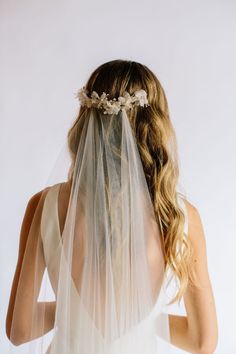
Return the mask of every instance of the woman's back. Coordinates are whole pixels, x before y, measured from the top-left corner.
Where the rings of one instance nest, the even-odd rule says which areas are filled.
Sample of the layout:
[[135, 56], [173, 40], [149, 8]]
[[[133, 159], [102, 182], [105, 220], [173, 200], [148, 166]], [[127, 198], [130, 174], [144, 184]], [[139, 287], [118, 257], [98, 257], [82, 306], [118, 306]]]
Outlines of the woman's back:
[[[164, 280], [162, 290], [152, 310], [148, 316], [131, 328], [122, 336], [113, 341], [112, 345], [105, 340], [98, 324], [93, 321], [92, 314], [83, 306], [79, 305], [79, 290], [76, 286], [77, 281], [72, 281], [71, 294], [71, 304], [73, 304], [71, 311], [71, 328], [70, 343], [71, 354], [77, 353], [78, 347], [77, 329], [78, 323], [78, 318], [82, 317], [84, 322], [83, 336], [89, 336], [91, 332], [96, 334], [96, 338], [92, 338], [99, 348], [102, 345], [107, 345], [107, 354], [113, 354], [120, 350], [123, 340], [125, 346], [128, 337], [129, 343], [133, 343], [131, 350], [136, 353], [153, 352], [147, 346], [156, 346], [156, 335], [165, 340], [169, 340], [168, 315], [163, 313], [163, 307], [167, 301], [165, 290], [166, 284]], [[57, 296], [58, 280], [61, 255], [62, 230], [63, 231], [66, 218], [66, 212], [68, 205], [71, 185], [68, 183], [57, 184], [50, 187], [47, 193], [44, 203], [41, 222], [41, 233], [47, 270], [56, 298]], [[82, 249], [78, 249], [78, 254], [76, 254], [74, 268], [76, 272], [72, 276], [78, 279], [82, 274], [84, 254]], [[155, 283], [160, 279], [156, 279], [155, 264], [151, 265], [155, 260], [153, 247], [154, 242], [151, 242], [148, 251], [153, 287], [155, 288]], [[54, 337], [52, 344], [55, 354], [62, 344], [63, 337], [58, 330]], [[184, 231], [187, 235], [188, 224], [186, 208], [183, 200], [178, 194], [178, 202], [185, 215]], [[166, 345], [163, 341], [159, 345]], [[79, 227], [84, 227], [81, 222]], [[149, 231], [153, 231], [151, 227]], [[76, 253], [76, 250], [71, 251]], [[162, 325], [165, 324], [165, 329]]]

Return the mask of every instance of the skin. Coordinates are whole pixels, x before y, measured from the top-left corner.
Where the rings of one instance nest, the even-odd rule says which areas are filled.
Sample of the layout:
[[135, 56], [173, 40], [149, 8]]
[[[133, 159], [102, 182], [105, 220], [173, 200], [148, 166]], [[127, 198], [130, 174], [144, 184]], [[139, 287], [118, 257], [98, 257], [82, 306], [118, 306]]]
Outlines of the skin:
[[218, 339], [218, 328], [216, 310], [212, 287], [208, 272], [207, 257], [206, 243], [204, 231], [200, 215], [197, 209], [192, 204], [185, 200], [185, 204], [187, 208], [188, 217], [189, 221], [188, 226], [188, 236], [191, 240], [193, 245], [193, 267], [196, 275], [196, 279], [199, 286], [189, 285], [183, 297], [186, 310], [187, 316], [183, 316], [169, 315], [170, 331], [171, 340], [172, 344], [182, 349], [191, 353], [210, 354], [214, 353]]
[[[6, 322], [6, 334], [13, 344], [18, 345], [41, 336], [53, 328], [55, 315], [55, 310], [56, 306], [55, 302], [38, 302], [36, 301], [45, 267], [45, 262], [42, 248], [39, 240], [29, 239], [29, 230], [36, 210], [40, 212], [47, 190], [47, 188], [32, 197], [27, 206], [21, 227], [18, 260], [12, 286]], [[205, 236], [200, 216], [196, 208], [187, 201], [185, 201], [187, 209], [189, 222], [188, 227], [188, 235], [192, 242], [194, 251], [193, 264], [198, 283], [201, 287], [188, 286], [184, 296], [184, 300], [187, 316], [180, 316], [169, 314], [170, 335], [171, 343], [180, 348], [191, 353], [198, 354], [213, 354], [216, 347], [218, 334], [216, 312], [213, 294], [208, 272]], [[69, 182], [61, 184], [59, 198], [59, 217], [60, 229], [63, 230], [69, 198], [70, 184]], [[19, 288], [19, 279], [22, 268], [26, 245], [31, 248], [24, 260], [24, 267], [27, 276], [22, 279], [20, 289]], [[38, 271], [38, 287], [35, 295], [35, 289], [33, 289], [34, 279], [34, 273], [32, 265], [34, 265], [37, 261]], [[37, 316], [37, 325], [32, 334], [30, 324], [31, 318]], [[36, 244], [39, 245], [39, 251], [36, 258]], [[43, 314], [45, 314], [44, 323], [42, 321]], [[18, 288], [18, 296], [15, 296]]]
[[[29, 201], [26, 209], [21, 228], [18, 258], [11, 291], [6, 321], [6, 333], [10, 341], [15, 345], [19, 345], [33, 339], [41, 336], [52, 329], [54, 322], [56, 305], [55, 301], [49, 302], [37, 302], [41, 282], [46, 266], [42, 246], [39, 237], [39, 233], [36, 227], [35, 232], [29, 233], [34, 218], [37, 219], [36, 212], [40, 215], [48, 187], [33, 196]], [[60, 197], [61, 203], [59, 203], [60, 227], [62, 231], [65, 220], [69, 197], [69, 193], [70, 183], [63, 183], [60, 192]], [[37, 318], [37, 326], [32, 330], [31, 322], [32, 318]], [[35, 281], [35, 267], [37, 267], [37, 281]], [[21, 271], [24, 266], [24, 272]], [[22, 273], [26, 275], [22, 277]], [[36, 289], [34, 284], [37, 284]]]
[[[45, 268], [45, 264], [42, 249], [37, 252], [38, 246], [39, 245], [37, 237], [29, 237], [29, 232], [36, 210], [39, 210], [40, 204], [44, 199], [43, 190], [32, 197], [29, 201], [26, 209], [21, 228], [18, 258], [10, 296], [9, 304], [6, 321], [6, 332], [8, 337], [14, 345], [19, 345], [27, 341], [30, 337], [30, 328], [31, 318], [36, 315], [39, 320], [38, 323], [40, 323], [40, 314], [43, 314], [44, 305], [47, 306], [51, 313], [51, 317], [53, 317], [53, 303], [37, 303], [36, 298], [39, 288], [37, 289], [35, 295], [34, 283], [34, 270], [36, 259], [37, 257], [38, 271], [39, 277], [37, 282], [41, 283], [42, 278]], [[45, 333], [51, 328], [52, 323], [47, 317], [45, 325]], [[40, 332], [38, 336], [43, 335], [42, 331], [37, 328], [30, 338], [37, 337], [36, 332]], [[23, 263], [24, 265], [24, 273], [27, 273], [27, 277], [21, 278], [20, 287], [19, 282], [22, 271]], [[26, 253], [26, 249], [31, 251], [27, 252]]]

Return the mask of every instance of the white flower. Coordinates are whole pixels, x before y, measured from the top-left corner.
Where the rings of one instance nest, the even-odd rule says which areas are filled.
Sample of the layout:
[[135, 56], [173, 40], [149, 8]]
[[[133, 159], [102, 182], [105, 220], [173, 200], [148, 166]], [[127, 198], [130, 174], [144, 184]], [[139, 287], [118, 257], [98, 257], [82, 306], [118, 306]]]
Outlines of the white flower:
[[140, 106], [145, 107], [143, 106], [148, 105], [147, 95], [146, 90], [145, 92], [142, 88], [141, 90], [135, 91], [134, 95], [137, 100], [136, 102], [138, 102]]
[[107, 100], [104, 104], [103, 108], [105, 109], [104, 112], [106, 114], [118, 114], [118, 113], [120, 110], [120, 106], [119, 102], [110, 100], [110, 101]]
[[124, 96], [120, 96], [118, 99], [122, 106], [126, 108], [127, 109], [131, 109], [132, 107], [132, 98], [128, 92], [126, 92], [125, 91]]

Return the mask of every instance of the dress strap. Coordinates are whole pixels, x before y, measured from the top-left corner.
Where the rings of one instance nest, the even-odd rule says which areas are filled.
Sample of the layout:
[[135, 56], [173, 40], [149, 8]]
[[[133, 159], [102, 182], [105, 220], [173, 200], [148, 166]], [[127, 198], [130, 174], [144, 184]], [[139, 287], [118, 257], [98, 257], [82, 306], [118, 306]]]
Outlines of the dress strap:
[[50, 282], [54, 292], [56, 294], [57, 285], [61, 251], [60, 248], [60, 242], [61, 242], [59, 225], [58, 212], [58, 195], [60, 184], [56, 184], [50, 187], [45, 198], [42, 212], [40, 228], [41, 230], [41, 236], [46, 267]]
[[56, 185], [51, 186], [45, 198], [42, 212], [40, 230], [41, 228], [41, 236], [44, 247], [45, 253], [48, 253], [50, 249], [51, 251], [53, 244], [55, 247], [55, 243], [58, 243], [59, 232], [58, 215], [57, 204], [57, 200], [60, 184], [56, 184]]

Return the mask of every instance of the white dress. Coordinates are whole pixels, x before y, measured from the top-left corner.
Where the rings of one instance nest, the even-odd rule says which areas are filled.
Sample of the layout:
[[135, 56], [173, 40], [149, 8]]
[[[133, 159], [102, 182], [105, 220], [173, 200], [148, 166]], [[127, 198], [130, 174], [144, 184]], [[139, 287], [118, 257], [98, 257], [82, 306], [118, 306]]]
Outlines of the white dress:
[[[158, 354], [165, 354], [169, 352], [170, 342], [168, 314], [163, 312], [163, 301], [166, 300], [164, 292], [159, 298], [152, 311], [144, 320], [130, 330], [124, 335], [116, 340], [104, 350], [104, 353], [111, 354], [121, 354], [122, 342], [126, 342], [127, 336], [133, 337], [132, 344], [132, 348], [130, 348], [130, 353], [135, 354], [148, 354], [154, 352]], [[45, 260], [48, 274], [52, 288], [56, 294], [58, 278], [58, 270], [60, 259], [61, 243], [61, 239], [58, 212], [58, 196], [60, 184], [56, 184], [50, 188], [45, 199], [42, 215], [41, 224], [41, 231]], [[89, 336], [91, 327], [96, 334], [95, 343], [103, 342], [103, 337], [101, 333], [96, 327], [92, 319], [86, 310], [80, 307], [79, 314], [77, 310], [72, 311], [71, 316], [70, 354], [88, 354], [85, 349], [78, 352], [78, 346], [76, 333], [77, 329], [77, 317], [82, 315], [84, 327], [84, 336]], [[62, 352], [63, 344], [63, 335], [60, 335], [60, 330], [54, 333], [52, 342], [47, 352], [51, 354], [58, 354]], [[186, 208], [185, 204], [182, 198], [178, 195], [179, 204], [185, 214], [185, 221], [184, 230], [187, 235], [188, 232], [188, 222]], [[72, 299], [74, 295], [75, 302], [78, 297], [78, 293], [75, 287], [72, 292]], [[143, 341], [145, 333], [147, 340]], [[156, 346], [156, 351], [153, 351], [153, 346]], [[142, 336], [138, 335], [142, 332]], [[138, 340], [142, 337], [142, 341]]]

